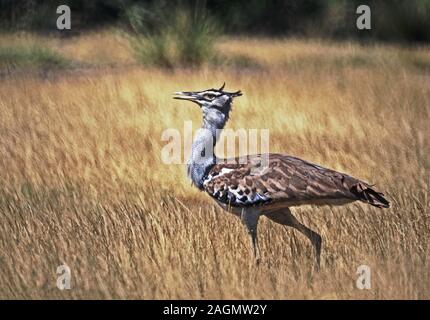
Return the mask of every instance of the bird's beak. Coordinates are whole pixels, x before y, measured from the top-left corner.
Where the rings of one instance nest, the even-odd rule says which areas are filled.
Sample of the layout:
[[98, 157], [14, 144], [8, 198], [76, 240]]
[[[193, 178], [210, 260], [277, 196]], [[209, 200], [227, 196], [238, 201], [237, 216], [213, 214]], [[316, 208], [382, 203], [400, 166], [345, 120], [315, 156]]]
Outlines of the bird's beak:
[[242, 96], [243, 95], [241, 91], [239, 89], [238, 91], [231, 93], [229, 93], [231, 97], [235, 97]]
[[197, 100], [197, 96], [192, 92], [176, 92], [172, 94], [176, 96], [172, 97], [175, 99], [184, 100], [194, 101]]

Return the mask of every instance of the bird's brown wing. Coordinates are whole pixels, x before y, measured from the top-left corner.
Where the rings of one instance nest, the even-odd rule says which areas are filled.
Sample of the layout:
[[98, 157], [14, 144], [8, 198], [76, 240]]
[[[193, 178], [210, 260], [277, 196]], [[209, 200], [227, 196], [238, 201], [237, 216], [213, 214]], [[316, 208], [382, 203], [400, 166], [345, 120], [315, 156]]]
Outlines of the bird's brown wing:
[[[369, 184], [342, 173], [319, 166], [294, 157], [278, 154], [255, 155], [227, 160], [215, 165], [210, 171], [204, 182], [204, 190], [219, 202], [233, 206], [266, 205], [270, 203], [282, 203], [288, 206], [307, 204], [332, 204], [357, 200], [361, 200], [376, 206], [388, 207], [388, 203], [381, 194], [371, 189]], [[268, 157], [266, 167], [263, 160], [264, 155]]]

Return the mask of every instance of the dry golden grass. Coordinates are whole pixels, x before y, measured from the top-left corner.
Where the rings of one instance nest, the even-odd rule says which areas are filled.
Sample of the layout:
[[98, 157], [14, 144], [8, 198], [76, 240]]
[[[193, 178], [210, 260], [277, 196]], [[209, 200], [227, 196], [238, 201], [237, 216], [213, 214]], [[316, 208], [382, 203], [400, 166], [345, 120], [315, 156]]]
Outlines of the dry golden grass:
[[[160, 70], [140, 67], [59, 72], [43, 77], [34, 74], [9, 76], [0, 80], [0, 298], [232, 298], [281, 299], [298, 298], [417, 299], [430, 298], [430, 237], [429, 186], [430, 52], [428, 48], [407, 49], [377, 46], [373, 47], [308, 41], [225, 39], [217, 47], [226, 54], [251, 59], [256, 65], [245, 68], [206, 66], [200, 69]], [[378, 189], [385, 191], [392, 204], [391, 209], [381, 210], [361, 204], [330, 208], [301, 207], [293, 210], [300, 220], [323, 235], [322, 269], [319, 273], [312, 272], [313, 254], [310, 244], [302, 235], [262, 219], [259, 238], [263, 261], [258, 268], [253, 264], [246, 232], [237, 218], [222, 211], [206, 196], [193, 189], [186, 179], [184, 165], [166, 165], [161, 162], [161, 132], [168, 127], [182, 129], [184, 120], [193, 120], [194, 130], [200, 125], [200, 112], [194, 105], [171, 100], [171, 91], [196, 90], [219, 85], [225, 81], [230, 90], [240, 89], [246, 94], [235, 102], [229, 128], [270, 128], [270, 151], [288, 153], [336, 169], [377, 184]], [[105, 35], [67, 40], [45, 40], [64, 54], [81, 61], [111, 62], [114, 55], [124, 64], [133, 63], [132, 55], [121, 45], [108, 46], [122, 41]], [[61, 291], [56, 288], [56, 267], [64, 263], [71, 267], [73, 289]], [[357, 267], [363, 264], [371, 267], [372, 290], [360, 290], [355, 287]]]

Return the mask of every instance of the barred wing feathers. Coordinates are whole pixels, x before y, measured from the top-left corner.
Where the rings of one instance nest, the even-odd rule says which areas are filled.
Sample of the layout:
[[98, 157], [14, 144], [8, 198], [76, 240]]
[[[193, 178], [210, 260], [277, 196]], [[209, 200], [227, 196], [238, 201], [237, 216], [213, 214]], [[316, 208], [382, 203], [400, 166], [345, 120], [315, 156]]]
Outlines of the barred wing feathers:
[[[213, 166], [205, 179], [203, 187], [208, 194], [221, 203], [237, 207], [256, 205], [262, 205], [269, 206], [279, 204], [290, 206], [306, 204], [340, 204], [357, 200], [365, 202], [377, 207], [388, 207], [389, 203], [380, 192], [373, 190], [369, 184], [345, 174], [310, 163], [295, 157], [279, 154], [271, 154], [267, 155], [252, 155], [223, 161]], [[268, 156], [268, 165], [263, 171], [262, 162], [262, 156]]]

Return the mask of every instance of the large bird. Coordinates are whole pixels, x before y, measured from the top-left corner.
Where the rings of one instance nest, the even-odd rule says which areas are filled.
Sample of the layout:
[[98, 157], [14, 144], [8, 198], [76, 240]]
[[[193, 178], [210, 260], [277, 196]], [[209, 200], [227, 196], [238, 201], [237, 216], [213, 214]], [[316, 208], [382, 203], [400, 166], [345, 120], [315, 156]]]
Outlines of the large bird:
[[314, 246], [317, 266], [319, 269], [321, 248], [321, 236], [301, 223], [292, 215], [290, 208], [294, 206], [307, 205], [340, 205], [356, 201], [360, 201], [379, 208], [389, 208], [389, 203], [384, 197], [383, 193], [376, 191], [370, 184], [350, 176], [306, 161], [292, 156], [281, 154], [259, 154], [246, 156], [233, 159], [222, 159], [215, 157], [214, 148], [220, 133], [228, 120], [234, 98], [242, 95], [241, 91], [231, 92], [224, 91], [225, 83], [221, 88], [190, 92], [176, 92], [174, 98], [191, 101], [199, 105], [203, 115], [203, 123], [202, 127], [195, 136], [188, 165], [188, 174], [192, 182], [196, 187], [205, 192], [226, 210], [239, 216], [250, 234], [254, 256], [258, 264], [260, 258], [257, 241], [257, 228], [259, 217], [263, 215], [275, 222], [285, 226], [293, 227], [306, 236]]

